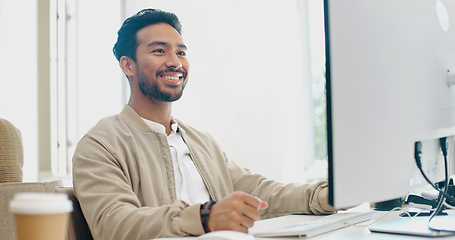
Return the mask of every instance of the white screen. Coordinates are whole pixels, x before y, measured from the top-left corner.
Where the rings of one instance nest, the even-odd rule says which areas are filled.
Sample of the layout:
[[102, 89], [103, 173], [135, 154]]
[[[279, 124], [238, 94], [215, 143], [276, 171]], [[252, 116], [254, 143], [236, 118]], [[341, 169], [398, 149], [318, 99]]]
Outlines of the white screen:
[[450, 0], [326, 0], [327, 82], [328, 97], [329, 167], [330, 196], [332, 204], [339, 208], [368, 201], [381, 201], [403, 196], [408, 193], [415, 169], [414, 154], [414, 142], [424, 140], [424, 148], [430, 149], [426, 154], [432, 161], [436, 158], [428, 152], [438, 153], [438, 146], [432, 143], [432, 139], [453, 135], [455, 131], [455, 86], [447, 86], [447, 70], [455, 71], [455, 2]]

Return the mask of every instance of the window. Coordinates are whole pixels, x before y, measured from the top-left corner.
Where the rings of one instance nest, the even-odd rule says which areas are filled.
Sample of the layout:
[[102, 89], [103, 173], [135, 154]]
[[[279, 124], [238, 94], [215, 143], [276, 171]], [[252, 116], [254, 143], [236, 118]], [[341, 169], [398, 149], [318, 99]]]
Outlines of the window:
[[[49, 18], [49, 32], [48, 41], [42, 44], [50, 46], [49, 52], [42, 52], [39, 57], [43, 63], [50, 58], [49, 65], [41, 68], [49, 72], [49, 77], [43, 77], [39, 82], [49, 86], [49, 90], [42, 92], [41, 99], [49, 97], [48, 109], [40, 110], [39, 114], [44, 119], [39, 127], [49, 125], [50, 128], [38, 135], [41, 140], [49, 134], [50, 140], [41, 145], [39, 163], [40, 179], [65, 178], [70, 179], [71, 175], [72, 157], [77, 143], [82, 136], [103, 117], [118, 113], [126, 101], [123, 94], [124, 88], [122, 76], [111, 51], [120, 22], [120, 2], [107, 1], [50, 0], [39, 14], [43, 19]], [[41, 27], [46, 28], [47, 24], [43, 23]], [[105, 7], [109, 5], [109, 12]], [[47, 36], [44, 30], [43, 37]]]
[[326, 174], [319, 174], [315, 176], [315, 179], [327, 179], [327, 131], [326, 112], [325, 71], [325, 46], [324, 23], [324, 19], [323, 0], [308, 0], [309, 31], [311, 55], [311, 78], [312, 82], [313, 110], [314, 116], [313, 120], [314, 126], [314, 142], [315, 152], [312, 172], [320, 173], [323, 172]]
[[120, 1], [104, 0], [91, 1], [87, 0], [66, 0], [69, 16], [67, 16], [68, 21], [67, 38], [68, 43], [73, 45], [67, 47], [71, 54], [67, 59], [72, 61], [67, 64], [68, 70], [73, 74], [68, 74], [66, 80], [68, 86], [66, 90], [67, 102], [66, 116], [68, 125], [66, 142], [67, 152], [67, 161], [71, 167], [71, 160], [77, 143], [84, 134], [102, 118], [120, 112], [127, 99], [124, 93], [127, 83], [111, 50], [116, 40], [116, 34], [122, 20], [121, 16]]

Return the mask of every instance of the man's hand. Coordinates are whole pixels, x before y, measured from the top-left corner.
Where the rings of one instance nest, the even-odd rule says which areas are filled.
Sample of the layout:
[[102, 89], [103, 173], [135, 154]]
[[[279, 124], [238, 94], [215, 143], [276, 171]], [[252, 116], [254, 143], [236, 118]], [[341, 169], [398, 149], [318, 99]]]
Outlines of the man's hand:
[[243, 192], [234, 192], [212, 206], [208, 222], [208, 226], [211, 231], [224, 230], [233, 230], [248, 233], [248, 229], [254, 225], [254, 221], [260, 217], [260, 213], [259, 210], [268, 208], [268, 203], [255, 197]]

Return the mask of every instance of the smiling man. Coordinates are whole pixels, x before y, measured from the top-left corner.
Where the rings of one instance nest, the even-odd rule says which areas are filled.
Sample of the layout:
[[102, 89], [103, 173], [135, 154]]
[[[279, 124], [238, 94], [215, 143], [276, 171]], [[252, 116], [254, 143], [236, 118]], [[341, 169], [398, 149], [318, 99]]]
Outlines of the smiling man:
[[171, 131], [171, 127], [169, 123], [171, 116], [171, 110], [172, 102], [178, 100], [182, 95], [188, 79], [189, 64], [186, 58], [186, 52], [187, 48], [184, 44], [179, 32], [173, 27], [166, 23], [156, 23], [142, 28], [136, 33], [137, 45], [136, 55], [133, 57], [116, 55], [119, 60], [120, 66], [130, 82], [131, 96], [129, 105], [142, 117], [165, 126], [168, 136]]
[[327, 202], [327, 182], [308, 184], [281, 184], [242, 168], [227, 159], [226, 155], [210, 135], [193, 128], [172, 117], [172, 103], [180, 98], [188, 81], [189, 65], [186, 55], [187, 48], [182, 39], [180, 22], [174, 14], [155, 9], [146, 9], [125, 20], [118, 33], [118, 38], [113, 50], [123, 72], [127, 76], [132, 96], [120, 114], [102, 119], [79, 142], [73, 158], [73, 178], [74, 190], [90, 228], [94, 239], [148, 239], [160, 237], [199, 235], [209, 231], [228, 230], [247, 232], [257, 219], [294, 213], [315, 214], [326, 214], [335, 211]]

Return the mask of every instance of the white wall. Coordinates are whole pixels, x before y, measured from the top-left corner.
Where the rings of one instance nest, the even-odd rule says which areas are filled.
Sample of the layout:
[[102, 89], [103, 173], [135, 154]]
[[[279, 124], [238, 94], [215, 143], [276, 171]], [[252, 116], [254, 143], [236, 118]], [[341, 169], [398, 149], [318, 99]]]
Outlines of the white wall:
[[117, 113], [123, 108], [125, 101], [122, 97], [122, 81], [128, 81], [121, 78], [122, 74], [117, 61], [112, 53], [112, 49], [117, 37], [117, 32], [121, 25], [121, 13], [119, 0], [79, 0], [78, 3], [78, 67], [77, 71], [78, 75], [77, 87], [78, 95], [78, 126], [79, 138], [92, 127], [102, 118]]
[[37, 121], [37, 77], [36, 32], [36, 0], [26, 0], [22, 1], [6, 0], [0, 0], [0, 52], [2, 56], [0, 59], [0, 70], [1, 74], [0, 87], [0, 118], [6, 119], [19, 128], [22, 134], [24, 149], [24, 167], [23, 171], [24, 181], [33, 181], [37, 179]]

